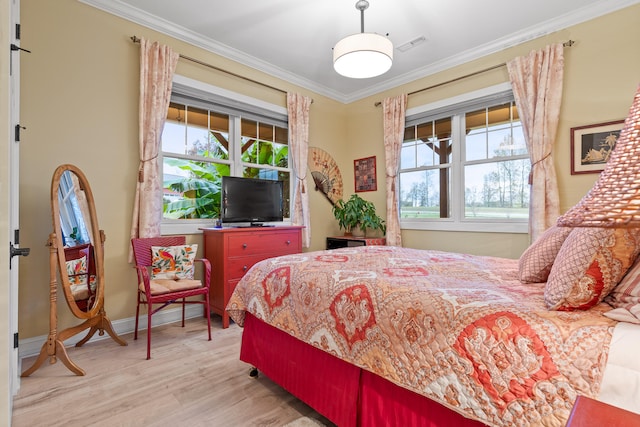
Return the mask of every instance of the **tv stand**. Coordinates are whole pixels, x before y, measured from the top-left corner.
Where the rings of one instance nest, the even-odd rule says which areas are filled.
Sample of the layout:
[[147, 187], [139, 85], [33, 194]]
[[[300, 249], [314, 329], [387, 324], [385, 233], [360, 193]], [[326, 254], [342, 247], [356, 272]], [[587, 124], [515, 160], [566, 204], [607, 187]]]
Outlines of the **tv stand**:
[[212, 267], [209, 311], [222, 316], [223, 328], [227, 328], [229, 324], [229, 317], [225, 308], [238, 282], [251, 267], [258, 262], [268, 258], [302, 252], [302, 226], [261, 226], [259, 227], [208, 228], [203, 228], [204, 255], [210, 262]]

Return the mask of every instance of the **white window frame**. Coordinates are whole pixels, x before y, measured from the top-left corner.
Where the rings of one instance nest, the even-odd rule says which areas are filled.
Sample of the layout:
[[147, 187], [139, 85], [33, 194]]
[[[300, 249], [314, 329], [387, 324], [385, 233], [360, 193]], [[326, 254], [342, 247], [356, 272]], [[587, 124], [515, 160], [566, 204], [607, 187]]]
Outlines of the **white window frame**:
[[[481, 220], [464, 218], [464, 165], [462, 161], [462, 154], [463, 146], [458, 143], [452, 146], [451, 175], [451, 218], [423, 218], [419, 219], [405, 218], [400, 218], [400, 227], [404, 230], [458, 231], [471, 232], [518, 233], [528, 234], [528, 220], [517, 220], [487, 219]], [[438, 110], [477, 99], [502, 93], [512, 90], [511, 84], [507, 82], [432, 103], [412, 108], [406, 111], [406, 117], [412, 116]], [[464, 134], [464, 122], [454, 115], [452, 119], [452, 128]]]
[[[239, 105], [250, 105], [260, 109], [268, 111], [287, 118], [288, 112], [286, 108], [209, 84], [180, 75], [174, 75], [173, 81], [173, 85], [178, 85], [189, 88], [202, 93], [235, 101]], [[161, 225], [161, 235], [184, 234], [202, 234], [201, 228], [209, 228], [214, 226], [214, 220], [210, 219], [163, 219]], [[235, 175], [238, 171], [242, 169], [242, 164], [240, 156], [240, 147], [235, 143], [232, 148], [234, 152], [230, 163], [231, 167], [231, 175]], [[237, 121], [230, 121], [232, 124], [231, 129], [229, 129], [230, 139], [235, 135], [240, 135], [240, 123], [233, 124]], [[293, 166], [290, 159], [291, 191], [293, 197], [294, 186], [295, 180], [293, 179], [294, 175]], [[290, 223], [290, 219], [283, 223]]]

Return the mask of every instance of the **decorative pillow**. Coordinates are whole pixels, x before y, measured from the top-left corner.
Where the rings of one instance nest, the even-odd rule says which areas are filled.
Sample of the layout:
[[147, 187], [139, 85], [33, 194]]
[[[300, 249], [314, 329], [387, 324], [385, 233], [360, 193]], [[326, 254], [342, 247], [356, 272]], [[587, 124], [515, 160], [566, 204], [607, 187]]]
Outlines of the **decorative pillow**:
[[554, 310], [585, 310], [601, 302], [619, 282], [631, 266], [636, 258], [640, 248], [640, 229], [600, 228], [574, 228], [563, 244], [551, 269], [544, 291], [544, 296], [547, 307]]
[[152, 279], [170, 279], [174, 280], [183, 279], [193, 279], [194, 275], [194, 262], [198, 247], [197, 243], [192, 245], [171, 246], [167, 247], [151, 246], [152, 256]]
[[71, 285], [86, 285], [87, 281], [87, 275], [88, 271], [87, 264], [87, 259], [86, 255], [76, 259], [70, 260], [65, 262], [67, 274]]
[[636, 259], [634, 264], [620, 282], [604, 300], [616, 309], [620, 308], [635, 312], [640, 309], [640, 257]]
[[519, 259], [519, 281], [527, 283], [533, 283], [546, 282], [557, 255], [566, 239], [572, 230], [572, 227], [561, 227], [554, 225], [549, 228], [532, 244], [527, 248]]

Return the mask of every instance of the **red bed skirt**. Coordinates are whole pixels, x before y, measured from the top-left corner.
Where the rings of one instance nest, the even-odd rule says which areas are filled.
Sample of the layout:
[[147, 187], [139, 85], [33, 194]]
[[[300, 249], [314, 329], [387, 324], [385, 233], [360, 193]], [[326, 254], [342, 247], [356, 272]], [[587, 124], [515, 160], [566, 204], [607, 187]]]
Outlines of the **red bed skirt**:
[[425, 397], [400, 387], [378, 376], [346, 362], [303, 342], [247, 313], [244, 326], [240, 359], [256, 367], [265, 375], [340, 427], [360, 426], [365, 427], [393, 426], [448, 427], [483, 427], [483, 423], [465, 417]]

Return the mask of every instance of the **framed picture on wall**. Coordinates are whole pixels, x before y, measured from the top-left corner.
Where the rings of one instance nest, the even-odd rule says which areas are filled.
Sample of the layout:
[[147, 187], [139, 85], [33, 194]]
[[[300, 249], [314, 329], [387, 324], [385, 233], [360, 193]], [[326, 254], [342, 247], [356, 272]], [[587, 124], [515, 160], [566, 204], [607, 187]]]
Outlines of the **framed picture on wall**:
[[615, 121], [571, 128], [571, 174], [599, 173], [604, 169], [619, 137], [620, 132], [624, 124], [624, 120]]
[[355, 192], [377, 191], [376, 167], [376, 156], [369, 157], [355, 160], [354, 159]]

